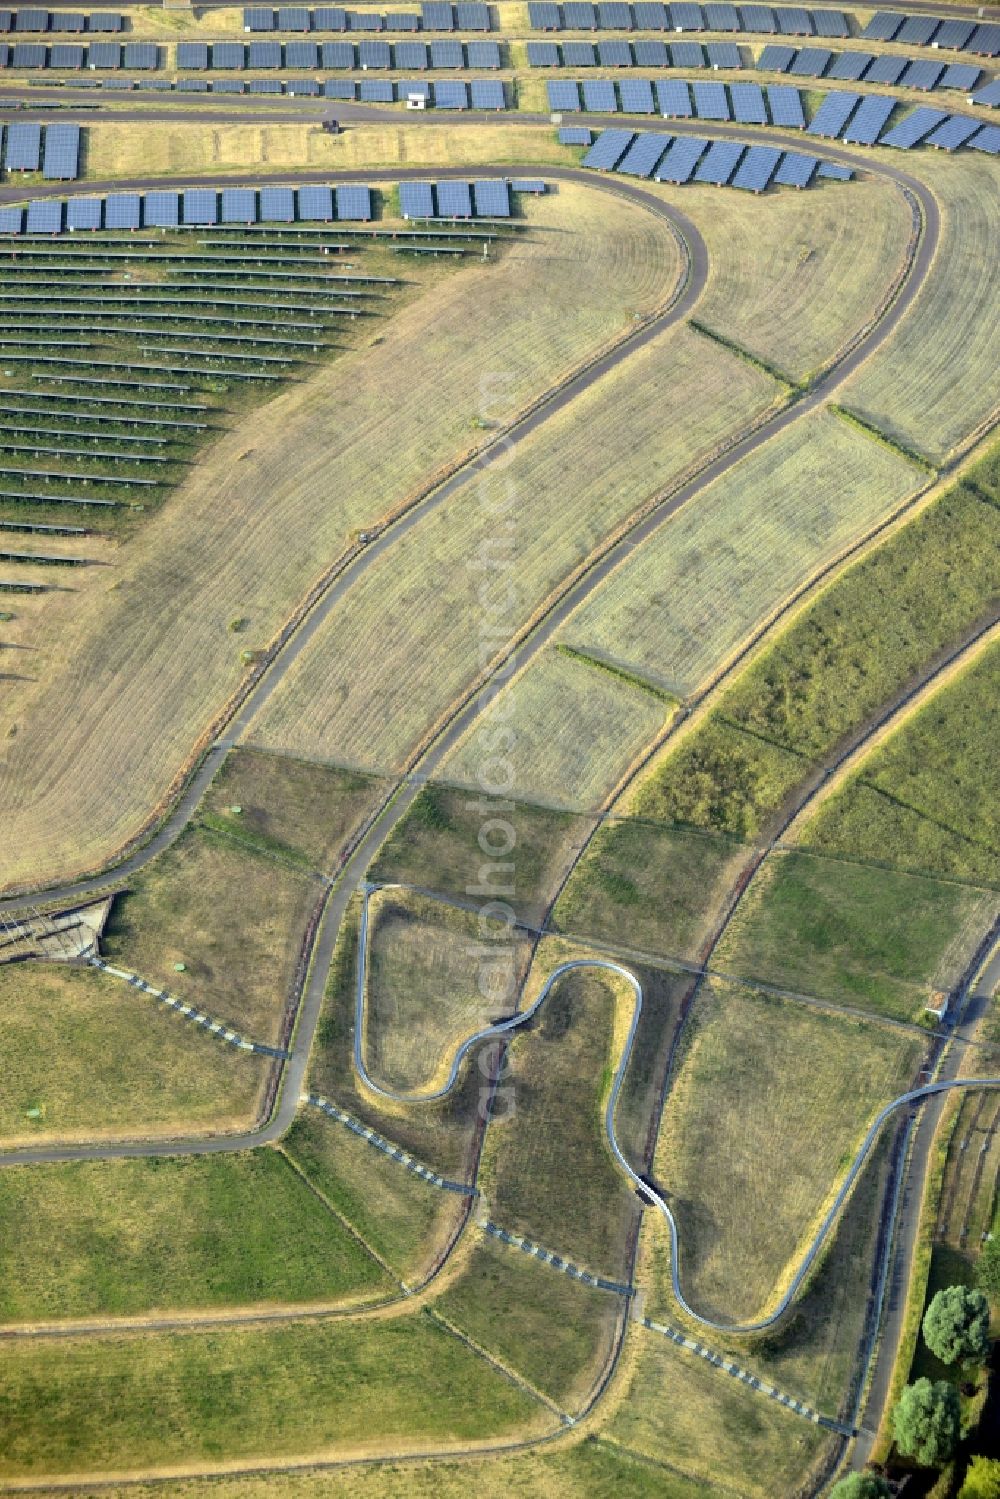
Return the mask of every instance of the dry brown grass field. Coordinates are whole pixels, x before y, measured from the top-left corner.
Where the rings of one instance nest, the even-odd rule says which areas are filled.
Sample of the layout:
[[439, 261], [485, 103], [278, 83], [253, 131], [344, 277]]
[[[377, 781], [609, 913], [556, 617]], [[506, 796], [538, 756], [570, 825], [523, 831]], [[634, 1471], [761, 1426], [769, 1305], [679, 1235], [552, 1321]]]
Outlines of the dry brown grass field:
[[[502, 424], [571, 369], [622, 334], [636, 311], [666, 299], [678, 273], [678, 250], [667, 230], [642, 211], [621, 205], [611, 217], [597, 192], [570, 186], [527, 209], [534, 230], [496, 264], [471, 264], [449, 275], [392, 259], [393, 273], [430, 285], [392, 320], [373, 328], [374, 345], [354, 350], [285, 392], [221, 439], [78, 608], [44, 676], [21, 696], [11, 694], [0, 724], [4, 745], [0, 790], [11, 814], [0, 860], [0, 885], [46, 880], [98, 864], [134, 835], [166, 792], [199, 736], [242, 677], [241, 649], [267, 643], [318, 575], [340, 554], [352, 529], [372, 523], [424, 489], [432, 474], [483, 444], [482, 417]], [[236, 641], [228, 627], [237, 616], [250, 622]], [[378, 486], [371, 483], [371, 453], [381, 454]]]
[[[480, 603], [476, 562], [496, 554], [497, 524], [478, 482], [470, 480], [438, 510], [415, 525], [386, 558], [374, 565], [299, 658], [251, 728], [252, 741], [271, 748], [381, 770], [397, 769], [480, 668], [479, 624], [502, 608], [502, 628], [512, 632], [531, 618], [561, 581], [624, 521], [771, 406], [780, 395], [779, 385], [727, 351], [684, 326], [666, 331], [621, 364], [524, 441], [492, 482], [517, 499], [507, 556], [516, 568], [516, 587], [493, 583]], [[374, 659], [368, 643], [386, 620], [397, 625]]]

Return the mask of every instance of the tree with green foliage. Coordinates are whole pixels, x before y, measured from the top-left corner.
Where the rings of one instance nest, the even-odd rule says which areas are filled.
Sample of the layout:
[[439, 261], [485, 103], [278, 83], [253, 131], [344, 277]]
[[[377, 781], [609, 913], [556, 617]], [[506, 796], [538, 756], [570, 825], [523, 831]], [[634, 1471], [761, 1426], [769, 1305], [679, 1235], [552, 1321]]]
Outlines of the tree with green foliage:
[[926, 1311], [922, 1324], [924, 1340], [933, 1354], [946, 1364], [983, 1360], [988, 1353], [990, 1312], [987, 1298], [981, 1290], [954, 1285], [937, 1292]]
[[869, 1472], [853, 1473], [842, 1479], [831, 1490], [830, 1499], [887, 1499], [891, 1494], [891, 1489], [885, 1480], [876, 1474]]
[[958, 1391], [946, 1381], [932, 1382], [924, 1376], [905, 1388], [899, 1401], [893, 1410], [892, 1421], [896, 1444], [903, 1455], [912, 1457], [923, 1466], [932, 1467], [939, 1466], [948, 1460], [952, 1454], [959, 1434], [960, 1412]]
[[984, 1245], [976, 1267], [976, 1277], [979, 1287], [989, 1296], [1000, 1302], [1000, 1236], [990, 1240]]
[[1000, 1460], [979, 1456], [972, 1458], [967, 1469], [964, 1482], [958, 1494], [958, 1499], [1000, 1499]]

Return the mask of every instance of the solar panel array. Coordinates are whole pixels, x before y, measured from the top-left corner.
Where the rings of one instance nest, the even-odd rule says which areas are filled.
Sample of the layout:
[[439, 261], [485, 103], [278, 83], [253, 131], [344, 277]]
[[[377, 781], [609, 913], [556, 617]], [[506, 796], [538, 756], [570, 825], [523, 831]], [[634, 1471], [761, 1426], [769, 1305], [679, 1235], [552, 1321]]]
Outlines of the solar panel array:
[[658, 113], [665, 118], [696, 118], [754, 124], [768, 124], [787, 129], [803, 129], [805, 125], [802, 97], [798, 89], [785, 85], [772, 85], [765, 89], [754, 83], [726, 85], [716, 82], [669, 79], [624, 79], [617, 83], [605, 79], [553, 80], [546, 83], [549, 109], [558, 113], [574, 112], [647, 114]]
[[[820, 168], [822, 159], [772, 146], [720, 139], [712, 141], [690, 135], [672, 136], [662, 132], [637, 132], [612, 127], [600, 133], [581, 165], [600, 171], [613, 171], [627, 176], [679, 184], [693, 181], [717, 186], [730, 185], [743, 191], [762, 192], [772, 185], [808, 188]], [[836, 175], [846, 180], [852, 176], [851, 170], [830, 162], [821, 164], [838, 170], [823, 175]]]
[[98, 11], [86, 15], [81, 13], [53, 12], [43, 9], [27, 8], [14, 11], [0, 12], [0, 31], [22, 33], [61, 32], [117, 32], [122, 30], [123, 24], [122, 14], [111, 11]]
[[337, 7], [293, 8], [248, 7], [244, 9], [244, 30], [248, 32], [291, 31], [347, 31], [454, 30], [487, 31], [492, 27], [488, 3], [433, 3], [423, 5], [419, 16], [414, 12], [356, 12]]
[[[26, 232], [51, 234], [81, 230], [136, 230], [143, 227], [161, 229], [222, 224], [309, 221], [370, 222], [373, 216], [371, 189], [365, 185], [324, 186], [311, 184], [297, 189], [280, 187], [244, 188], [195, 188], [173, 191], [110, 194], [104, 197], [36, 200], [28, 205]], [[11, 215], [3, 232], [21, 233], [21, 222]], [[496, 192], [497, 216], [503, 216], [500, 192]]]
[[1000, 25], [993, 23], [978, 24], [972, 20], [961, 20], [919, 16], [907, 16], [900, 13], [879, 11], [874, 14], [860, 34], [864, 39], [930, 45], [951, 50], [967, 51], [977, 55], [992, 57], [1000, 55]]
[[499, 69], [502, 63], [500, 45], [494, 40], [463, 41], [448, 38], [429, 41], [402, 41], [393, 43], [379, 40], [316, 42], [252, 42], [178, 43], [177, 68], [191, 70], [296, 69], [310, 70], [325, 69], [347, 70], [360, 69], [398, 70]]
[[48, 180], [76, 180], [79, 174], [80, 126], [73, 124], [46, 125], [45, 131], [42, 175]]
[[529, 24], [533, 30], [564, 30], [631, 29], [689, 32], [714, 31], [834, 37], [846, 37], [849, 31], [844, 12], [829, 9], [807, 10], [795, 7], [776, 7], [752, 5], [673, 3], [669, 5], [657, 3], [611, 4], [582, 4], [567, 0], [561, 5], [545, 0], [529, 0]]

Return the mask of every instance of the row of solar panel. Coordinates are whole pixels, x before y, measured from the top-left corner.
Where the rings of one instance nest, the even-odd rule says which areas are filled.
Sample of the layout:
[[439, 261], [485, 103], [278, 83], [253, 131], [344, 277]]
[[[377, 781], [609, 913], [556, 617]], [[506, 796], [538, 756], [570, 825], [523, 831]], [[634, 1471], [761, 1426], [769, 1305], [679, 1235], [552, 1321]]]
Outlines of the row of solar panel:
[[405, 220], [476, 217], [505, 218], [510, 216], [509, 184], [504, 180], [494, 179], [470, 182], [460, 180], [404, 182], [399, 185], [400, 214]]
[[102, 32], [120, 32], [123, 27], [123, 19], [121, 14], [109, 11], [98, 11], [87, 14], [67, 11], [51, 11], [31, 8], [16, 11], [0, 10], [0, 32], [35, 33], [50, 31], [59, 33]]
[[106, 42], [92, 43], [86, 46], [71, 43], [53, 44], [20, 42], [12, 44], [0, 43], [0, 68], [26, 69], [63, 68], [119, 69], [123, 67], [139, 70], [150, 70], [160, 67], [160, 56], [157, 44], [150, 42]]
[[118, 77], [99, 79], [85, 77], [73, 81], [73, 86], [119, 91], [131, 90], [213, 95], [224, 94], [278, 95], [313, 97], [378, 104], [408, 101], [414, 95], [422, 97], [426, 104], [441, 108], [495, 111], [507, 109], [507, 101], [503, 81], [490, 79], [438, 80], [432, 83], [424, 79], [336, 79], [318, 80], [313, 78], [275, 79], [183, 79], [174, 83], [168, 79], [129, 79]]
[[669, 183], [696, 182], [762, 192], [772, 183], [806, 188], [815, 175], [849, 181], [853, 174], [850, 167], [770, 146], [684, 136], [675, 138], [663, 133], [642, 133], [613, 129], [602, 132], [582, 163], [586, 167]]
[[906, 149], [923, 141], [949, 151], [965, 145], [994, 154], [1000, 135], [1000, 127], [994, 125], [982, 126], [979, 120], [963, 115], [950, 115], [947, 111], [921, 106], [906, 114], [891, 129], [885, 129], [900, 101], [891, 96], [837, 91], [826, 95], [808, 127], [807, 134], [830, 139], [838, 138], [852, 144], [872, 145], [876, 143]]
[[[44, 145], [42, 127], [34, 122], [8, 125], [6, 135], [5, 150], [0, 150], [0, 157], [7, 171], [23, 171], [36, 172], [41, 168], [44, 178], [52, 180], [76, 180], [79, 174], [80, 129], [78, 125], [47, 125], [44, 130]], [[0, 148], [4, 145], [4, 127], [0, 124]]]
[[500, 46], [493, 40], [467, 41], [442, 39], [431, 41], [402, 41], [391, 44], [385, 41], [334, 41], [319, 43], [313, 41], [277, 42], [219, 42], [215, 43], [183, 42], [177, 45], [177, 67], [182, 70], [239, 69], [354, 69], [456, 69], [469, 68], [498, 69], [501, 65]]
[[968, 51], [985, 56], [996, 56], [1000, 50], [1000, 25], [988, 23], [982, 24], [974, 19], [946, 19], [930, 16], [878, 11], [873, 15], [860, 34], [863, 39]]
[[527, 46], [528, 65], [532, 67], [632, 67], [669, 67], [730, 69], [735, 70], [744, 67], [745, 63], [739, 47], [731, 42], [702, 43], [687, 41], [668, 44], [660, 39], [607, 39], [594, 43], [587, 41], [570, 41], [559, 43], [544, 41], [528, 41]]
[[797, 7], [771, 7], [766, 5], [700, 4], [684, 3], [666, 4], [641, 0], [631, 5], [618, 0], [592, 4], [582, 0], [567, 0], [562, 6], [545, 0], [541, 3], [529, 2], [529, 25], [535, 30], [565, 30], [620, 29], [729, 32], [846, 37], [849, 33], [847, 20], [843, 12], [829, 9], [807, 10]]
[[949, 64], [933, 59], [916, 59], [886, 54], [879, 56], [870, 53], [849, 51], [835, 54], [824, 48], [795, 48], [769, 43], [762, 50], [755, 65], [759, 70], [811, 77], [825, 77], [842, 81], [863, 81], [887, 85], [896, 85], [925, 91], [937, 87], [953, 87], [967, 92], [974, 88], [981, 74], [980, 64], [954, 62]]
[[72, 198], [66, 201], [51, 199], [31, 201], [26, 208], [0, 208], [0, 232], [53, 234], [75, 230], [135, 230], [142, 227], [171, 228], [221, 224], [350, 221], [370, 222], [372, 216], [371, 189], [366, 186], [309, 186], [296, 189], [285, 187], [194, 189]]
[[782, 128], [805, 129], [802, 97], [798, 89], [785, 85], [774, 85], [764, 91], [756, 83], [735, 83], [728, 86], [715, 82], [630, 78], [615, 82], [599, 79], [549, 81], [547, 85], [550, 110], [554, 111], [600, 113], [659, 114], [666, 118], [696, 118], [752, 124], [771, 124]]
[[377, 31], [454, 30], [487, 31], [492, 27], [489, 6], [484, 3], [433, 3], [424, 5], [420, 11], [380, 13], [374, 11], [356, 12], [337, 7], [284, 7], [277, 10], [267, 7], [249, 7], [244, 10], [244, 30], [248, 32]]

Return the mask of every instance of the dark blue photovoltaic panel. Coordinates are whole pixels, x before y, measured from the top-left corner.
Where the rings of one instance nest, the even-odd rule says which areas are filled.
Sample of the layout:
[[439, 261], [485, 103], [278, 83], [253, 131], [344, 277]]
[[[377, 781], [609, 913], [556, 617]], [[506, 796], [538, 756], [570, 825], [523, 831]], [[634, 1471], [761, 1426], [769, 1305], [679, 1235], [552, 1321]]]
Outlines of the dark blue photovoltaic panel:
[[670, 12], [673, 28], [682, 31], [700, 31], [704, 29], [704, 21], [700, 5], [692, 3], [687, 3], [687, 0], [679, 0], [679, 3], [671, 3]]
[[123, 65], [124, 69], [140, 71], [157, 69], [158, 65], [158, 49], [155, 43], [149, 42], [127, 42], [123, 49]]
[[36, 69], [44, 68], [46, 64], [46, 48], [44, 44], [38, 43], [16, 43], [13, 50], [12, 66], [17, 69]]
[[675, 139], [654, 173], [654, 180], [676, 183], [683, 183], [688, 181], [708, 143], [705, 139], [688, 136], [682, 136]]
[[416, 32], [419, 28], [419, 17], [414, 13], [403, 12], [399, 13], [390, 12], [385, 15], [385, 29], [391, 31]]
[[847, 91], [836, 91], [826, 94], [807, 130], [808, 134], [832, 139], [839, 136], [852, 112], [861, 99], [861, 95]]
[[946, 49], [962, 49], [975, 30], [975, 26], [973, 22], [952, 19], [943, 21], [934, 39], [935, 46]]
[[796, 7], [779, 7], [774, 9], [779, 32], [784, 35], [795, 36], [808, 36], [812, 34], [813, 28], [808, 13], [803, 9]]
[[87, 198], [69, 198], [66, 207], [66, 228], [70, 230], [96, 230], [101, 228], [103, 203], [100, 198], [93, 197]]
[[105, 229], [137, 229], [140, 223], [141, 201], [138, 194], [129, 193], [109, 194], [105, 199]]
[[726, 3], [708, 3], [704, 8], [707, 28], [711, 31], [736, 32], [741, 29], [739, 17], [734, 5]]
[[34, 123], [10, 124], [7, 130], [5, 165], [8, 171], [13, 170], [35, 171], [39, 170], [41, 147], [41, 126]]
[[336, 207], [337, 219], [341, 221], [369, 222], [372, 216], [371, 189], [365, 185], [349, 185], [336, 187]]
[[807, 188], [818, 165], [818, 158], [794, 153], [786, 153], [775, 172], [774, 181], [776, 185], [791, 186], [798, 188]]
[[757, 70], [783, 73], [790, 67], [795, 55], [795, 48], [782, 44], [767, 44], [762, 50], [756, 61]]
[[530, 28], [537, 30], [561, 30], [562, 26], [558, 5], [544, 0], [531, 0], [528, 9]]
[[975, 88], [982, 70], [978, 65], [958, 63], [953, 63], [947, 66], [937, 86], [941, 88], [954, 88], [966, 93], [971, 93]]
[[459, 69], [463, 67], [463, 51], [461, 42], [447, 38], [431, 40], [430, 47], [431, 67], [438, 70]]
[[487, 79], [472, 79], [469, 84], [472, 110], [506, 110], [506, 102], [503, 82], [499, 80]]
[[831, 161], [821, 161], [817, 171], [817, 176], [840, 181], [850, 181], [853, 176], [853, 169]]
[[695, 181], [721, 186], [728, 183], [745, 149], [743, 143], [721, 140], [711, 142], [709, 149], [695, 171]]
[[546, 193], [546, 185], [543, 179], [527, 178], [509, 179], [509, 184], [511, 191], [538, 194]]
[[472, 218], [471, 190], [469, 182], [448, 180], [435, 183], [438, 217], [459, 218]]
[[629, 42], [622, 39], [609, 39], [599, 41], [597, 48], [599, 62], [602, 67], [632, 67], [632, 55]]
[[285, 66], [291, 69], [314, 69], [318, 67], [319, 59], [319, 50], [316, 42], [309, 40], [297, 40], [285, 44]]
[[[64, 34], [69, 33], [78, 34], [83, 32], [86, 27], [86, 18], [83, 13], [75, 12], [51, 12], [49, 16], [49, 30], [55, 33]], [[7, 29], [0, 26], [0, 30]]]
[[1000, 77], [976, 92], [973, 98], [973, 104], [993, 107], [1000, 107]]
[[15, 12], [14, 27], [16, 32], [22, 33], [29, 32], [44, 32], [48, 29], [49, 19], [48, 10], [35, 8], [25, 8]]
[[751, 145], [732, 180], [731, 185], [735, 188], [758, 192], [765, 190], [777, 168], [782, 153], [779, 149], [765, 145]]
[[992, 24], [979, 25], [963, 49], [976, 55], [995, 57], [1000, 53], [1000, 25]]
[[582, 86], [585, 112], [612, 113], [617, 112], [617, 104], [614, 84], [608, 80], [601, 80], [589, 79], [583, 81]]
[[669, 16], [666, 5], [659, 0], [636, 0], [633, 9], [636, 27], [641, 30], [666, 31], [669, 26]]
[[876, 58], [865, 74], [865, 82], [892, 85], [896, 83], [908, 64], [908, 59], [887, 55]]
[[463, 110], [468, 107], [468, 95], [467, 84], [463, 81], [451, 80], [435, 81], [433, 86], [435, 107], [441, 109], [450, 109]]
[[905, 16], [891, 12], [876, 12], [859, 35], [865, 39], [880, 41], [889, 41], [893, 39], [905, 20]]
[[432, 186], [430, 182], [417, 181], [413, 182], [401, 182], [399, 186], [400, 209], [402, 217], [407, 220], [433, 218], [434, 212]]
[[771, 124], [778, 124], [786, 130], [805, 130], [805, 116], [802, 110], [802, 94], [790, 84], [772, 84], [768, 91], [768, 107], [771, 111]]
[[704, 67], [705, 63], [702, 44], [698, 42], [675, 42], [670, 44], [670, 50], [673, 66], [694, 69]]
[[549, 80], [546, 84], [549, 110], [554, 111], [580, 111], [579, 83], [574, 80]]
[[47, 125], [45, 132], [43, 167], [43, 177], [50, 180], [74, 180], [78, 177], [80, 140], [80, 126], [73, 124]]
[[570, 30], [597, 30], [597, 16], [595, 7], [586, 0], [566, 0], [563, 9], [563, 18], [565, 29]]
[[338, 80], [325, 80], [323, 86], [323, 97], [344, 100], [353, 100], [355, 96], [355, 84], [353, 80], [340, 79]]
[[246, 85], [246, 92], [254, 94], [279, 94], [283, 91], [281, 81], [277, 79], [250, 79]]
[[850, 51], [844, 51], [837, 56], [827, 74], [827, 79], [841, 81], [858, 81], [873, 61], [873, 54]]
[[636, 65], [643, 67], [669, 67], [669, 57], [666, 44], [662, 39], [637, 39], [632, 44]]
[[382, 18], [379, 13], [347, 12], [347, 30], [358, 32], [376, 32], [382, 30]]
[[738, 123], [768, 124], [763, 93], [759, 85], [755, 83], [734, 83], [730, 89], [734, 118]]
[[116, 42], [89, 43], [87, 54], [87, 67], [98, 69], [118, 69], [121, 65], [121, 44]]
[[584, 41], [568, 41], [563, 43], [561, 48], [562, 52], [563, 64], [568, 67], [591, 67], [595, 65], [596, 55], [593, 43]]
[[678, 80], [657, 80], [656, 91], [661, 115], [668, 118], [689, 118], [692, 114], [689, 86], [686, 82]]
[[589, 152], [582, 159], [582, 166], [593, 169], [606, 171], [614, 170], [635, 139], [635, 132], [627, 129], [612, 128], [601, 131]]
[[880, 95], [865, 95], [850, 122], [843, 130], [842, 139], [848, 143], [870, 145], [874, 144], [887, 122], [897, 102], [894, 98]]
[[882, 137], [879, 144], [907, 149], [916, 144], [948, 118], [947, 112], [923, 106], [916, 109]]
[[651, 114], [655, 112], [652, 85], [650, 79], [626, 78], [621, 81], [619, 88], [622, 112], [632, 114]]
[[534, 67], [556, 67], [560, 66], [559, 48], [555, 43], [529, 40], [527, 44], [527, 55], [528, 65]]
[[387, 69], [391, 67], [391, 55], [390, 44], [387, 42], [365, 39], [358, 44], [358, 64], [363, 69]]
[[817, 36], [828, 38], [846, 38], [849, 34], [846, 18], [842, 11], [830, 10], [817, 10], [812, 12], [812, 18]]
[[91, 11], [87, 19], [87, 31], [92, 32], [121, 32], [123, 25], [123, 20], [121, 14], [108, 11]]
[[442, 0], [425, 0], [421, 7], [422, 25], [424, 30], [435, 31], [450, 31], [454, 29], [454, 17], [451, 3], [442, 3]]
[[894, 38], [895, 43], [921, 46], [929, 44], [940, 24], [940, 18], [917, 16], [908, 16]]
[[765, 34], [773, 34], [776, 30], [776, 22], [771, 8], [764, 5], [751, 4], [739, 7], [743, 24], [742, 29], [751, 32], [757, 32]]
[[980, 122], [967, 116], [953, 115], [933, 131], [925, 140], [928, 145], [948, 151], [954, 151], [973, 135], [980, 126]]
[[826, 49], [811, 47], [804, 47], [799, 50], [789, 70], [791, 75], [818, 78], [824, 73], [830, 61], [832, 53]]
[[327, 7], [317, 7], [313, 13], [313, 30], [343, 32], [346, 28], [346, 11], [340, 7]]
[[394, 86], [391, 80], [385, 79], [362, 79], [359, 84], [359, 101], [365, 103], [394, 103]]
[[489, 7], [484, 3], [458, 3], [455, 7], [456, 24], [459, 29], [465, 31], [488, 31], [490, 27]]
[[622, 174], [644, 179], [650, 178], [654, 170], [670, 144], [672, 137], [662, 133], [647, 133], [639, 134], [616, 168]]
[[145, 227], [177, 228], [179, 223], [179, 193], [175, 191], [156, 191], [145, 194], [143, 209], [143, 222]]
[[183, 222], [187, 225], [215, 225], [218, 221], [218, 197], [215, 189], [188, 189], [183, 192]]
[[85, 51], [83, 45], [62, 43], [53, 45], [49, 52], [49, 68], [54, 69], [79, 69], [83, 66]]
[[742, 59], [739, 47], [735, 43], [723, 42], [710, 42], [705, 45], [709, 66], [715, 69], [721, 69], [734, 70], [742, 68]]
[[177, 46], [177, 65], [178, 69], [195, 70], [203, 70], [208, 68], [209, 60], [208, 44], [201, 42], [179, 42]]
[[277, 13], [277, 30], [284, 32], [307, 32], [310, 28], [310, 18], [308, 9], [304, 7], [280, 7]]
[[282, 64], [281, 45], [278, 41], [250, 41], [248, 49], [248, 66], [251, 70], [280, 68]]
[[0, 207], [0, 233], [9, 234], [18, 234], [22, 233], [23, 217], [23, 210], [19, 207]]
[[428, 67], [428, 49], [426, 43], [419, 41], [404, 41], [394, 44], [394, 60], [396, 68], [422, 70]]
[[719, 83], [695, 81], [692, 85], [695, 115], [700, 119], [728, 121], [731, 117], [725, 86]]
[[298, 219], [305, 221], [330, 221], [334, 218], [333, 192], [329, 186], [307, 186], [297, 189]]
[[260, 222], [292, 222], [295, 216], [294, 193], [292, 188], [266, 186], [259, 189]]
[[910, 62], [899, 80], [900, 86], [924, 91], [928, 91], [936, 86], [944, 71], [944, 64], [934, 60], [915, 60]]
[[[243, 80], [227, 79], [214, 80], [210, 83], [210, 87], [213, 93], [238, 94], [243, 94], [245, 86]], [[353, 98], [353, 87], [351, 96]]]
[[499, 44], [492, 40], [474, 40], [466, 43], [467, 67], [481, 69], [498, 69], [501, 64]]
[[592, 143], [592, 131], [587, 127], [561, 127], [558, 133], [559, 144], [589, 147]]
[[272, 8], [254, 7], [246, 7], [244, 11], [244, 30], [250, 32], [268, 32], [274, 30], [274, 14]]
[[396, 84], [397, 94], [397, 99], [401, 101], [408, 101], [411, 95], [417, 95], [430, 105], [432, 97], [430, 83], [424, 79], [402, 79]]
[[224, 224], [233, 223], [257, 223], [257, 200], [255, 190], [250, 188], [223, 188], [221, 195], [221, 207], [220, 222]]
[[345, 41], [327, 41], [322, 44], [322, 68], [327, 69], [345, 69], [353, 68], [355, 58], [353, 42]]
[[598, 0], [597, 9], [599, 26], [606, 30], [631, 30], [633, 25], [632, 15], [629, 4], [624, 0]]
[[63, 204], [49, 199], [32, 201], [28, 203], [26, 233], [52, 234], [62, 232]]
[[1000, 126], [988, 125], [980, 129], [976, 135], [970, 138], [968, 143], [970, 147], [980, 150], [992, 155], [1000, 154]]
[[482, 180], [473, 182], [473, 191], [476, 217], [505, 218], [510, 217], [510, 204], [508, 184], [502, 180]]
[[211, 61], [213, 69], [242, 69], [245, 64], [245, 47], [243, 43], [229, 42], [218, 42], [211, 45]]

